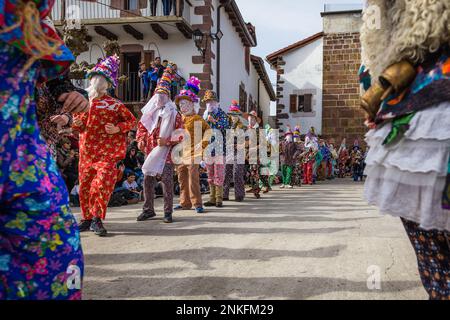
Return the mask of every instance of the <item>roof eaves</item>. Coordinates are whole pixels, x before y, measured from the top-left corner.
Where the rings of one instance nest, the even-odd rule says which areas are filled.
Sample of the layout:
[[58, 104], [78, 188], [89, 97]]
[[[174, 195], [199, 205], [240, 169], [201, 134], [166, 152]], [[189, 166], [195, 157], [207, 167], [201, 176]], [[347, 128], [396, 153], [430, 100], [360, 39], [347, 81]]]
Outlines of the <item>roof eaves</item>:
[[272, 65], [273, 65], [275, 61], [274, 60], [279, 57], [292, 51], [303, 47], [323, 37], [324, 33], [323, 32], [319, 32], [309, 37], [295, 43], [270, 54], [266, 57], [266, 60]]

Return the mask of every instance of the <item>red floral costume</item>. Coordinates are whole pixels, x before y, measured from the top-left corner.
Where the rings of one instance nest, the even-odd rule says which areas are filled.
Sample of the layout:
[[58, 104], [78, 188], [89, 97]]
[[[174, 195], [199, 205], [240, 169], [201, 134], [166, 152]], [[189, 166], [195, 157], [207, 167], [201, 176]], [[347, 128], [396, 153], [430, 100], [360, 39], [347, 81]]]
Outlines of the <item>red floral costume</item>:
[[[83, 124], [80, 128], [74, 124], [73, 128], [80, 132], [80, 150], [79, 173], [80, 188], [79, 192], [81, 209], [84, 220], [92, 220], [92, 218], [97, 217], [104, 220], [106, 215], [107, 206], [116, 183], [117, 179], [119, 173], [117, 167], [118, 162], [124, 159], [126, 155], [126, 136], [128, 132], [136, 126], [136, 120], [132, 113], [118, 100], [108, 96], [95, 99], [91, 102], [91, 107], [89, 113], [78, 115], [74, 118], [81, 120]], [[110, 123], [120, 128], [120, 132], [112, 135], [106, 133], [105, 126]]]

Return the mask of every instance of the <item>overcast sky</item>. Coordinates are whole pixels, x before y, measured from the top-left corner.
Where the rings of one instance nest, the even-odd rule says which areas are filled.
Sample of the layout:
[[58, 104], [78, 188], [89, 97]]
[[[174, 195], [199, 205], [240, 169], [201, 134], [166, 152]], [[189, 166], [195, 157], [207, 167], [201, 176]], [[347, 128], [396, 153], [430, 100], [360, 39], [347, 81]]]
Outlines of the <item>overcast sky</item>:
[[[258, 46], [252, 49], [252, 53], [265, 58], [269, 54], [312, 35], [323, 30], [322, 23], [322, 19], [320, 13], [323, 12], [324, 4], [362, 4], [364, 0], [236, 0], [245, 21], [250, 22], [255, 25], [258, 41]], [[274, 79], [274, 73], [270, 72], [271, 78]]]

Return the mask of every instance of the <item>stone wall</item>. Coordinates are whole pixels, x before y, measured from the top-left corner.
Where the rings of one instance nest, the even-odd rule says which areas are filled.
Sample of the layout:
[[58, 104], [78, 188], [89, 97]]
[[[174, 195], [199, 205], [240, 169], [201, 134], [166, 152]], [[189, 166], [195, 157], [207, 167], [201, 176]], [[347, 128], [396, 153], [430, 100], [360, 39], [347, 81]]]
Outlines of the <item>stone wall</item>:
[[[199, 96], [203, 97], [205, 90], [213, 90], [212, 77], [212, 67], [213, 59], [215, 59], [215, 55], [212, 51], [212, 42], [208, 36], [206, 39], [206, 52], [204, 60], [200, 53], [197, 55], [192, 57], [192, 64], [198, 64], [203, 65], [203, 73], [194, 73], [189, 76], [196, 76], [201, 82], [201, 89]], [[192, 24], [192, 30], [199, 29], [204, 33], [209, 34], [212, 32], [214, 24], [212, 16], [215, 9], [212, 0], [205, 0], [204, 5], [196, 6], [194, 9], [194, 14], [197, 15], [202, 16], [202, 24]], [[203, 111], [205, 106], [202, 102], [202, 107], [201, 111]]]
[[277, 79], [276, 96], [277, 100], [276, 104], [277, 110], [276, 123], [276, 128], [281, 129], [283, 124], [281, 121], [283, 119], [288, 119], [289, 115], [285, 105], [281, 101], [284, 97], [284, 81], [281, 76], [284, 75], [284, 67], [286, 64], [281, 56], [277, 58], [275, 66], [276, 67]]
[[324, 16], [324, 27], [325, 31], [324, 42], [324, 63], [323, 86], [323, 109], [322, 132], [325, 137], [330, 138], [336, 138], [338, 144], [343, 138], [347, 138], [347, 144], [353, 144], [354, 139], [358, 139], [362, 143], [367, 130], [364, 124], [364, 113], [360, 107], [360, 86], [358, 77], [358, 73], [361, 63], [361, 49], [359, 29], [360, 24], [355, 22], [355, 13], [348, 16], [340, 14], [338, 20], [334, 15]]

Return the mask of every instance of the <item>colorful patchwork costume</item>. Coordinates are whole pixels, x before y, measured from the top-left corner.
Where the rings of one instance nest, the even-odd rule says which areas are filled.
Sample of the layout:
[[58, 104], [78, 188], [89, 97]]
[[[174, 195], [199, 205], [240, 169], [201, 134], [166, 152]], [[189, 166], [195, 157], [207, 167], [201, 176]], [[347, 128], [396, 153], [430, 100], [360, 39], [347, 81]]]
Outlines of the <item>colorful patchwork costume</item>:
[[[0, 84], [0, 239], [0, 299], [81, 299], [81, 289], [84, 264], [78, 229], [70, 210], [68, 193], [55, 162], [40, 134], [37, 124], [34, 94], [36, 82], [53, 78], [68, 68], [74, 58], [53, 30], [43, 22], [53, 5], [53, 1], [21, 1], [9, 0], [0, 2]], [[39, 41], [39, 50], [33, 45]], [[25, 46], [24, 38], [28, 40]]]
[[[216, 93], [212, 91], [206, 91], [203, 101], [207, 104], [207, 109], [205, 112], [204, 117], [211, 129], [222, 134], [221, 140], [213, 134], [211, 141], [211, 143], [216, 143], [216, 149], [212, 151], [210, 161], [207, 161], [207, 166], [208, 180], [210, 187], [210, 200], [204, 204], [207, 206], [213, 206], [222, 207], [223, 203], [223, 188], [225, 177], [225, 169], [226, 161], [225, 157], [226, 151], [226, 130], [230, 128], [229, 118], [225, 112], [219, 106]], [[219, 151], [223, 151], [221, 156]]]
[[318, 139], [315, 134], [315, 130], [312, 126], [310, 130], [307, 134], [305, 138], [305, 145], [306, 153], [303, 159], [303, 166], [304, 184], [308, 185], [312, 185], [314, 183], [315, 167], [317, 154], [319, 154], [318, 149]]
[[282, 177], [283, 179], [282, 184], [282, 188], [286, 187], [291, 188], [293, 187], [292, 180], [292, 175], [298, 154], [297, 145], [293, 140], [293, 133], [290, 128], [289, 128], [285, 134], [285, 140], [282, 145], [283, 162], [282, 169]]

